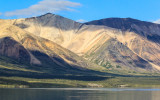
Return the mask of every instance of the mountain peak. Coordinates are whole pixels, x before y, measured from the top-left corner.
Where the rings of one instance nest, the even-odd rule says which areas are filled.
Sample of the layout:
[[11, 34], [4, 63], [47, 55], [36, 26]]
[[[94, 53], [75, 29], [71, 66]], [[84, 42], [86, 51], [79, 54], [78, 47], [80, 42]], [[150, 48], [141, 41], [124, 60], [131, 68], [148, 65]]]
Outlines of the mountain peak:
[[46, 15], [53, 15], [53, 14], [49, 12], [50, 13], [43, 14]]
[[50, 16], [52, 16], [56, 15], [51, 13], [47, 13], [39, 16], [38, 17]]

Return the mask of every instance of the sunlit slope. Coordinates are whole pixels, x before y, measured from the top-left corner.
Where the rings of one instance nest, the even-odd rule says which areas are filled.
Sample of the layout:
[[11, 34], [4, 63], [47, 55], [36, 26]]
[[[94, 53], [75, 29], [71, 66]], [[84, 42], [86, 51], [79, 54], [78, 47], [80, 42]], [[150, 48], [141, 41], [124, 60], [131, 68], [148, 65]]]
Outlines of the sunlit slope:
[[[29, 69], [38, 72], [49, 74], [74, 74], [87, 73], [92, 70], [102, 70], [106, 68], [100, 67], [98, 68], [97, 66], [88, 62], [84, 59], [80, 57], [68, 50], [46, 39], [33, 35], [29, 32], [25, 31], [20, 28], [9, 23], [1, 19], [0, 24], [0, 53], [1, 57], [5, 57], [7, 59], [12, 59], [18, 63], [14, 64], [13, 62], [13, 66], [11, 62], [8, 62], [13, 68], [15, 64], [15, 66], [22, 66], [22, 70]], [[1, 64], [1, 68], [3, 68], [7, 70], [9, 69], [10, 71], [10, 67], [7, 66], [7, 61], [4, 60], [6, 64]], [[18, 68], [16, 67], [16, 69], [12, 68], [12, 70], [17, 70]]]
[[119, 41], [126, 45], [129, 48], [136, 54], [147, 61], [154, 65], [158, 70], [160, 66], [160, 40], [160, 25], [158, 24], [153, 23], [149, 22], [141, 21], [135, 19], [127, 18], [107, 18], [109, 19], [105, 19], [89, 22], [85, 24], [90, 25], [97, 25], [110, 27], [116, 29], [114, 30], [119, 30], [119, 32], [116, 32], [110, 33], [110, 36], [114, 37]]

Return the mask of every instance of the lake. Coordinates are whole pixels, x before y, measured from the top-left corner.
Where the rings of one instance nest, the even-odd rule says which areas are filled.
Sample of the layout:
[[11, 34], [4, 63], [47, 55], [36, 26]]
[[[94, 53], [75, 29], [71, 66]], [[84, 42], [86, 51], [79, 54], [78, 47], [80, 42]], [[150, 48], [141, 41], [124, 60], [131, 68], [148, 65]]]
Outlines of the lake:
[[108, 89], [104, 88], [100, 89], [96, 89], [80, 88], [65, 88], [67, 89], [59, 88], [53, 88], [49, 89], [0, 89], [0, 100], [160, 100], [160, 89], [115, 89], [117, 88], [112, 89]]

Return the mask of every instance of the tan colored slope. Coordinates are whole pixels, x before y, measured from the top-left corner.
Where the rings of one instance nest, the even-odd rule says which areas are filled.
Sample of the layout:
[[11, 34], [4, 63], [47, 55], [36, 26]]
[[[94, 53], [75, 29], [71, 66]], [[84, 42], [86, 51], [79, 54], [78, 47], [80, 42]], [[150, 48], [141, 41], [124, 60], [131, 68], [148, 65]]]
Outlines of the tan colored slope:
[[[86, 53], [84, 51], [88, 49], [89, 50], [93, 44], [100, 45], [99, 43], [104, 43], [104, 41], [110, 38], [110, 39], [112, 38], [117, 40], [128, 47], [134, 53], [143, 59], [154, 65], [153, 67], [156, 66], [158, 67], [156, 67], [159, 71], [160, 67], [160, 44], [158, 43], [153, 42], [148, 40], [148, 39], [136, 34], [137, 33], [129, 32], [123, 32], [119, 30], [113, 29], [107, 27], [95, 26], [87, 26], [90, 27], [97, 27], [92, 29], [87, 28], [87, 30], [83, 32], [78, 33], [80, 34], [84, 34], [77, 38], [81, 38], [82, 39], [81, 43], [82, 41], [86, 41], [85, 43], [80, 46], [81, 45], [77, 46], [82, 48], [76, 49], [75, 48], [73, 49], [71, 48], [72, 51], [81, 50], [77, 52], [79, 53], [80, 52], [84, 54]], [[97, 28], [98, 27], [100, 28], [95, 31], [93, 30]], [[76, 39], [73, 44], [74, 44], [76, 40], [78, 44], [78, 40]], [[85, 34], [87, 34], [89, 35], [85, 37]], [[102, 42], [99, 42], [100, 41]]]
[[[68, 19], [63, 19], [61, 20], [56, 17], [57, 16], [49, 15], [43, 15], [45, 16], [31, 18], [25, 19], [10, 20], [6, 20], [11, 24], [17, 25], [18, 27], [22, 28], [27, 31], [36, 35], [50, 40], [72, 51], [80, 55], [82, 55], [86, 52], [87, 48], [92, 46], [96, 41], [108, 36], [109, 35], [104, 32], [104, 27], [91, 25], [91, 26], [84, 25], [79, 23], [79, 24], [75, 22], [70, 20], [72, 22], [68, 22]], [[49, 18], [49, 19], [46, 18], [50, 17]], [[102, 39], [101, 41], [103, 41]], [[68, 24], [65, 24], [66, 23]]]
[[[111, 36], [116, 38], [121, 42], [126, 45], [135, 53], [144, 59], [148, 61], [156, 66], [160, 66], [160, 55], [159, 57], [160, 51], [160, 25], [158, 24], [153, 23], [144, 21], [142, 21], [130, 18], [109, 18], [105, 19], [97, 20], [90, 22], [86, 23], [86, 24], [91, 25], [98, 25], [111, 27], [116, 29], [114, 30], [119, 30], [119, 32], [111, 32], [110, 35]], [[108, 30], [107, 33], [109, 33]]]
[[148, 40], [148, 39], [138, 35], [136, 33], [130, 32], [127, 32], [123, 33], [120, 37], [119, 34], [112, 34], [112, 36], [117, 37], [118, 40], [127, 46], [135, 53], [139, 56], [148, 61], [159, 66], [160, 66], [160, 44], [158, 43], [153, 42]]
[[93, 26], [86, 26], [86, 29], [87, 30], [83, 29], [79, 31], [77, 36], [74, 38], [73, 39], [72, 43], [66, 48], [70, 49], [70, 50], [82, 55], [89, 51], [89, 52], [93, 52], [88, 50], [94, 46], [94, 45], [101, 46], [104, 42], [105, 40], [110, 39], [112, 38], [117, 40], [128, 47], [131, 51], [143, 59], [154, 65], [153, 67], [156, 66], [155, 68], [160, 69], [160, 44], [158, 43], [153, 42], [148, 40], [148, 39], [136, 34], [137, 33], [129, 32], [123, 32], [119, 30], [114, 29], [103, 26], [95, 26], [91, 25]]
[[5, 20], [6, 22], [17, 26], [27, 31], [36, 35], [50, 40], [72, 51], [78, 54], [83, 54], [83, 53], [86, 48], [86, 51], [89, 45], [92, 44], [99, 38], [103, 37], [106, 33], [102, 32], [104, 31], [104, 28], [103, 27], [91, 26], [84, 25], [68, 19], [62, 18], [60, 16], [48, 14], [43, 16], [31, 18], [25, 19], [7, 20]]
[[76, 22], [69, 19], [65, 19], [64, 21], [64, 18], [60, 16], [51, 14], [47, 14], [42, 16], [30, 18], [24, 19], [10, 20], [10, 24], [11, 23], [15, 25], [25, 29], [27, 31], [33, 33], [38, 36], [45, 38], [62, 45], [63, 46], [65, 46], [69, 44], [77, 31], [78, 31], [82, 24]]
[[[95, 69], [99, 69], [93, 64], [91, 64], [86, 61], [82, 58], [78, 56], [70, 51], [46, 39], [44, 39], [40, 37], [34, 35], [26, 31], [25, 31], [18, 27], [10, 24], [11, 23], [5, 20], [0, 20], [0, 38], [10, 37], [14, 40], [12, 41], [16, 41], [22, 46], [24, 46], [24, 48], [26, 51], [30, 56], [30, 63], [33, 64], [38, 64], [42, 65], [43, 64], [41, 60], [39, 59], [38, 54], [36, 57], [36, 53], [39, 53], [42, 58], [44, 54], [45, 55], [49, 57], [48, 59], [52, 60], [53, 62], [62, 67], [73, 66], [74, 66], [80, 69], [86, 69], [84, 68]], [[9, 54], [8, 56], [10, 56]], [[17, 52], [18, 54], [18, 51]]]

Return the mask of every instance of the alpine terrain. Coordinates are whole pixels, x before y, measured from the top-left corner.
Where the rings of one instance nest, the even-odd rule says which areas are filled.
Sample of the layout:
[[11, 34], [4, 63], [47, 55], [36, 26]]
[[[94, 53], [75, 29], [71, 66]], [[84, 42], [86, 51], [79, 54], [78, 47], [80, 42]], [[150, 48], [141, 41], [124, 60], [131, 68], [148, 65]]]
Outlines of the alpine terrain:
[[[150, 84], [146, 78], [150, 77], [153, 80], [157, 80], [156, 76], [160, 76], [160, 25], [154, 23], [142, 21], [130, 18], [110, 18], [98, 20], [93, 21], [85, 23], [79, 23], [70, 19], [57, 15], [49, 13], [36, 17], [17, 19], [6, 20], [0, 19], [0, 86], [4, 87], [6, 86], [41, 87], [117, 87], [122, 85], [127, 84], [127, 86], [133, 86], [133, 81], [140, 86], [145, 83], [146, 85]], [[136, 78], [134, 77], [140, 77], [138, 79], [143, 81], [134, 81]], [[155, 82], [155, 85], [159, 84]]]

